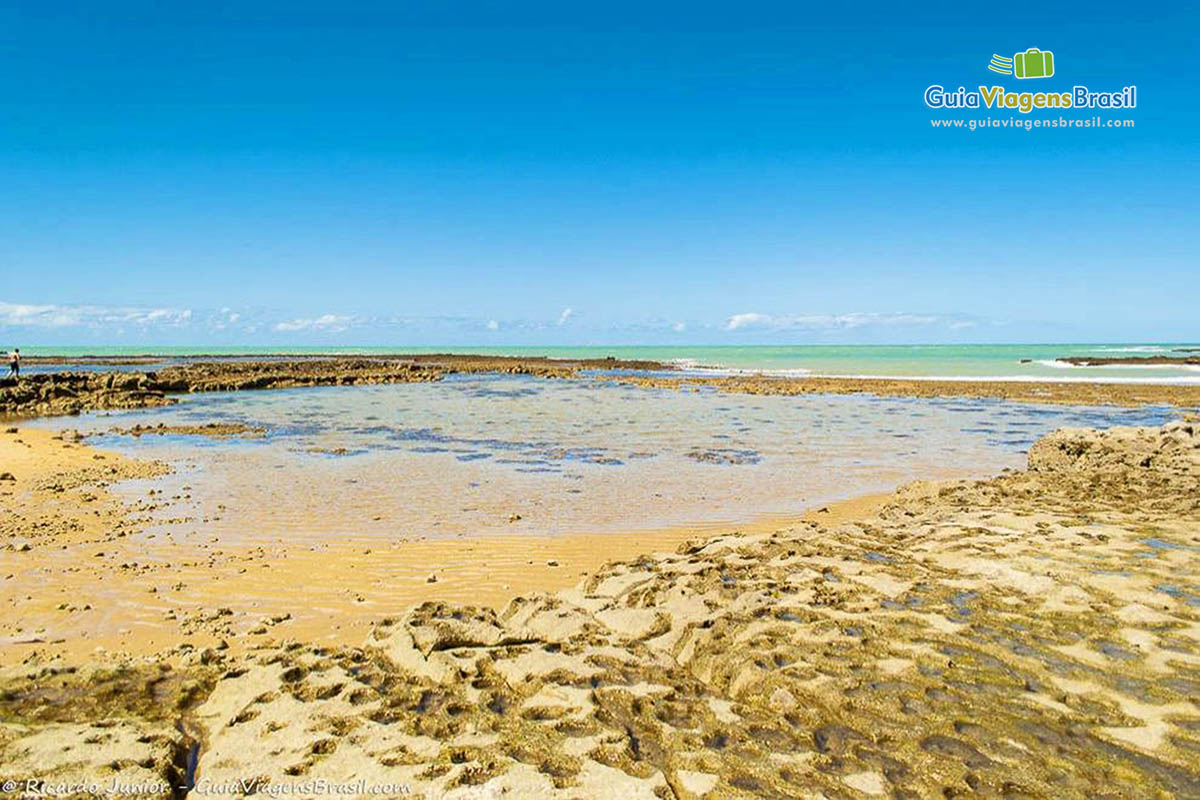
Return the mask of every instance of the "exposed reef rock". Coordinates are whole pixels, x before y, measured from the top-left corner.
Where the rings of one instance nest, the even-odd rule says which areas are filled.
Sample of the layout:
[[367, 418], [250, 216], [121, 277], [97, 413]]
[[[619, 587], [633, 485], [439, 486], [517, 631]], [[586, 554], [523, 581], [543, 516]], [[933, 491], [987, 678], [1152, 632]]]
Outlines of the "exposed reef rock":
[[1200, 385], [1158, 384], [1131, 384], [1006, 380], [864, 378], [842, 377], [814, 377], [792, 378], [767, 375], [746, 375], [722, 377], [656, 375], [618, 375], [614, 379], [637, 386], [692, 391], [711, 390], [734, 394], [790, 396], [818, 394], [868, 394], [893, 397], [955, 397], [986, 398], [1019, 402], [1079, 405], [1116, 405], [1120, 406], [1171, 405], [1181, 408], [1200, 409]]
[[[1056, 360], [1078, 366], [1140, 365], [1149, 366], [1181, 366], [1200, 365], [1200, 357], [1191, 356], [1181, 357], [1156, 355], [1152, 356], [1089, 357], [1063, 357]], [[1177, 352], [1197, 352], [1192, 350], [1181, 350]]]
[[1122, 478], [1129, 468], [1150, 468], [1149, 474], [1161, 477], [1188, 476], [1200, 472], [1200, 450], [1196, 447], [1200, 432], [1200, 418], [1189, 418], [1157, 428], [1115, 428], [1105, 431], [1076, 428], [1060, 429], [1036, 442], [1029, 453], [1029, 470], [1037, 472], [1119, 473]]
[[63, 415], [98, 409], [122, 409], [161, 406], [175, 402], [169, 395], [193, 392], [230, 391], [308, 386], [431, 381], [443, 376], [439, 370], [407, 364], [344, 359], [332, 360], [202, 363], [171, 367], [155, 372], [67, 372], [32, 374], [19, 380], [0, 383], [0, 412], [11, 414]]
[[[607, 359], [562, 360], [484, 356], [424, 355], [401, 357], [352, 357], [254, 361], [226, 359], [185, 363], [155, 371], [83, 372], [32, 373], [19, 379], [0, 379], [0, 414], [45, 416], [71, 414], [100, 409], [126, 409], [162, 406], [174, 402], [172, 395], [199, 392], [275, 389], [317, 386], [424, 382], [440, 380], [447, 374], [489, 372], [556, 378], [569, 377], [584, 369], [666, 369], [656, 362]], [[128, 363], [144, 364], [139, 356]], [[113, 364], [117, 359], [105, 359], [102, 363]]]
[[161, 423], [154, 425], [145, 425], [137, 424], [128, 428], [113, 428], [96, 435], [117, 435], [138, 437], [150, 435], [201, 436], [216, 438], [258, 438], [266, 434], [266, 428], [238, 423], [214, 422], [194, 425], [168, 425]]

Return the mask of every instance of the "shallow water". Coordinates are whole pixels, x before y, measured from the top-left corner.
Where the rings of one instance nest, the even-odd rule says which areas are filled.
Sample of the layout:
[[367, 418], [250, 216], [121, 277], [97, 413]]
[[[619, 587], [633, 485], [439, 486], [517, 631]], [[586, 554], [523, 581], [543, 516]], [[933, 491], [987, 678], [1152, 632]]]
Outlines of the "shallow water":
[[194, 436], [99, 436], [92, 443], [142, 457], [165, 459], [178, 468], [168, 478], [118, 487], [129, 495], [143, 496], [152, 488], [182, 499], [164, 515], [189, 520], [169, 526], [172, 535], [214, 535], [227, 542], [338, 535], [395, 538], [639, 530], [685, 524], [724, 525], [771, 515], [790, 515], [834, 499], [889, 489], [912, 479], [985, 475], [1022, 464], [1029, 445], [1046, 432], [1065, 425], [1161, 424], [1172, 416], [1167, 408], [1131, 409], [1024, 405], [991, 400], [882, 398], [861, 395], [777, 397], [650, 389], [603, 381], [562, 381], [503, 375], [464, 375], [433, 383], [321, 388], [195, 395], [172, 407], [130, 412], [103, 412], [38, 424], [98, 433], [134, 425], [239, 422], [268, 429], [260, 439], [216, 439]]

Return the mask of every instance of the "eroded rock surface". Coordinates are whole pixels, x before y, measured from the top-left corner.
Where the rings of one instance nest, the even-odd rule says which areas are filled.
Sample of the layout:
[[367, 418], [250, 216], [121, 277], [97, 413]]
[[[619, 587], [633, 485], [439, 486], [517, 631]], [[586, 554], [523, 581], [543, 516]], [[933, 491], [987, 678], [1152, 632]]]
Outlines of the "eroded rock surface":
[[442, 372], [438, 369], [418, 366], [409, 362], [388, 362], [369, 359], [327, 359], [323, 360], [246, 362], [204, 362], [171, 367], [152, 372], [63, 372], [32, 374], [17, 382], [9, 380], [0, 385], [0, 413], [50, 415], [73, 414], [95, 409], [124, 409], [162, 406], [174, 402], [171, 395], [193, 392], [232, 391], [309, 386], [432, 381], [440, 379]]

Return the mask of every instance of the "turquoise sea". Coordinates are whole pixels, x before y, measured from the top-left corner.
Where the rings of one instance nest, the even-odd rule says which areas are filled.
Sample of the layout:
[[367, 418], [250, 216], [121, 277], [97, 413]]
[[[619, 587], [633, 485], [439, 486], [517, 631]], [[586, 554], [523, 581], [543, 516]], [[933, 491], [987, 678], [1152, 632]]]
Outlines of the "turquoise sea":
[[1070, 356], [1112, 357], [1167, 356], [1200, 356], [1200, 343], [1094, 343], [1090, 344], [906, 345], [668, 346], [471, 346], [415, 347], [402, 345], [321, 347], [264, 347], [255, 345], [239, 347], [59, 346], [22, 348], [25, 354], [74, 356], [154, 354], [169, 359], [201, 355], [239, 356], [299, 354], [461, 353], [564, 357], [606, 357], [658, 360], [698, 370], [765, 372], [786, 375], [809, 375], [944, 378], [1071, 380], [1171, 383], [1200, 383], [1200, 365], [1120, 365], [1097, 367], [1077, 367], [1058, 360]]

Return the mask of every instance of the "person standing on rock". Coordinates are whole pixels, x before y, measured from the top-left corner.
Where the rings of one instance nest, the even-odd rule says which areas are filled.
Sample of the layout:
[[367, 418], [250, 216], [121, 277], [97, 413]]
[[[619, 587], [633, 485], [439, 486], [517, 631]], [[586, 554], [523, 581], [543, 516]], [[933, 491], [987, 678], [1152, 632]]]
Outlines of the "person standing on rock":
[[15, 349], [9, 353], [9, 377], [11, 377], [19, 379], [20, 363], [20, 354], [19, 349]]

